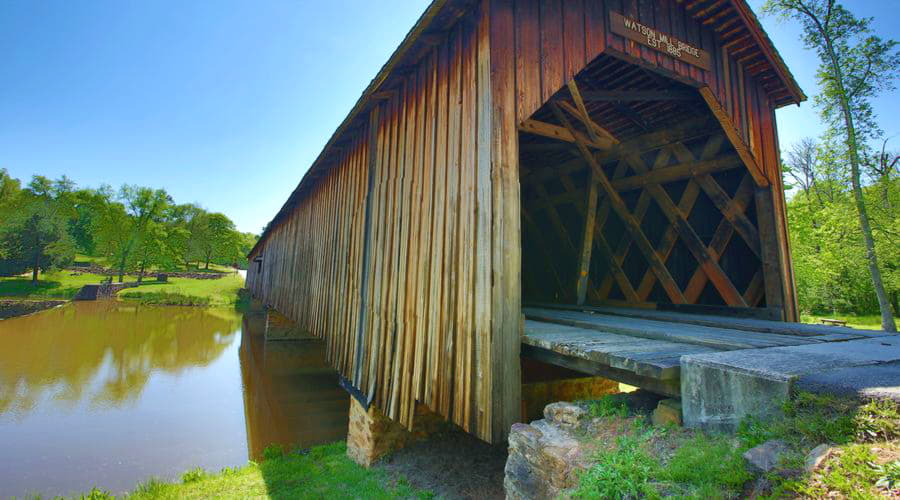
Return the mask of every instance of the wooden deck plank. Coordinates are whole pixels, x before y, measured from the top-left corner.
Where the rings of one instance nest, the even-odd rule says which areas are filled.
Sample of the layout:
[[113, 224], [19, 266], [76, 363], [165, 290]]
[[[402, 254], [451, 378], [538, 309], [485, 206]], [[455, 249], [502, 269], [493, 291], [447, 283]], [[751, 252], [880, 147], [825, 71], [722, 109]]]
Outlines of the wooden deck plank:
[[797, 345], [821, 342], [814, 338], [771, 334], [675, 323], [667, 323], [636, 318], [593, 314], [582, 312], [532, 308], [525, 308], [524, 312], [527, 318], [541, 321], [561, 323], [567, 325], [638, 337], [704, 346], [724, 350], [729, 350]]
[[720, 327], [753, 332], [806, 337], [819, 337], [819, 340], [832, 341], [842, 341], [860, 338], [885, 336], [885, 332], [869, 330], [858, 330], [846, 327], [827, 326], [766, 320], [761, 319], [728, 317], [633, 308], [601, 306], [585, 306], [550, 304], [534, 304], [533, 307], [568, 310], [585, 310], [610, 315], [713, 327]]
[[605, 366], [628, 371], [643, 376], [661, 380], [670, 380], [677, 379], [679, 375], [678, 359], [683, 355], [715, 352], [714, 348], [674, 342], [649, 339], [539, 321], [526, 320], [523, 340], [524, 344], [549, 350], [562, 355], [586, 360]]

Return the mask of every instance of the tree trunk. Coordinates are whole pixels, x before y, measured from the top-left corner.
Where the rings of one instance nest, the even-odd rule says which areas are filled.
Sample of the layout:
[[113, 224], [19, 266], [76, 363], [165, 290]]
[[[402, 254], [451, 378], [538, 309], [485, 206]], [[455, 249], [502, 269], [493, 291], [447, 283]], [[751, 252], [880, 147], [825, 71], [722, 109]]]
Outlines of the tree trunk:
[[36, 252], [33, 266], [32, 277], [32, 286], [37, 286], [38, 282], [40, 263], [40, 253]]
[[145, 268], [145, 263], [142, 259], [140, 267], [137, 282], [139, 286], [142, 282], [142, 279], [144, 274]]
[[897, 332], [891, 308], [883, 283], [878, 263], [872, 232], [860, 182], [860, 162], [857, 139], [854, 122], [843, 81], [842, 72], [835, 51], [827, 34], [823, 33], [831, 57], [831, 61], [839, 90], [838, 95], [846, 129], [848, 150], [850, 154], [852, 190], [866, 249], [867, 262], [880, 309], [883, 330], [887, 332]]

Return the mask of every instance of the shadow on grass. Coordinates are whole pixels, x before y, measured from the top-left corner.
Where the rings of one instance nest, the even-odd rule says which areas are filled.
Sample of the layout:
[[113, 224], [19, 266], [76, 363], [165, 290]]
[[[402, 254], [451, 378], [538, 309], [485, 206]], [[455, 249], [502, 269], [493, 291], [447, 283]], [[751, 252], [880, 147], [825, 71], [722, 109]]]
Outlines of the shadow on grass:
[[50, 298], [72, 298], [81, 288], [81, 286], [62, 286], [62, 283], [58, 281], [40, 281], [36, 284], [32, 283], [31, 279], [21, 278], [13, 278], [0, 281], [0, 297], [18, 297], [27, 298], [31, 297]]

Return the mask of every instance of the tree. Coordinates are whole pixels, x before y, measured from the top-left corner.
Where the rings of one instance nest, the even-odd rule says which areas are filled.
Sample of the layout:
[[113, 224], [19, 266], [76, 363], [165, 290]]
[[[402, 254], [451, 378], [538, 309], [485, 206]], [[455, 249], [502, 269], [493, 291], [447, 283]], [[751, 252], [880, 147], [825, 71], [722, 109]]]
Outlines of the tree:
[[105, 250], [115, 260], [119, 283], [123, 281], [125, 273], [134, 258], [133, 252], [139, 247], [147, 236], [149, 224], [160, 221], [172, 199], [164, 190], [124, 185], [120, 191], [119, 197], [122, 203], [110, 203], [100, 218], [98, 234]]
[[0, 215], [11, 208], [13, 203], [18, 197], [21, 191], [21, 185], [18, 179], [11, 178], [6, 169], [0, 169]]
[[220, 213], [210, 213], [204, 215], [200, 221], [197, 241], [198, 247], [205, 264], [205, 269], [209, 269], [210, 262], [214, 260], [234, 262], [238, 257], [240, 250], [240, 239], [233, 222], [226, 216]]
[[850, 165], [850, 178], [855, 207], [866, 250], [866, 259], [878, 302], [884, 331], [896, 332], [896, 327], [882, 278], [861, 182], [861, 151], [867, 139], [872, 139], [878, 130], [871, 100], [881, 92], [892, 88], [900, 63], [900, 54], [895, 51], [897, 43], [892, 40], [885, 41], [871, 32], [871, 18], [857, 18], [835, 0], [768, 0], [764, 7], [766, 11], [799, 21], [804, 28], [803, 41], [807, 47], [816, 51], [820, 61], [817, 77], [822, 90], [816, 98], [816, 104], [832, 130], [843, 137], [845, 155]]
[[5, 216], [0, 232], [0, 274], [15, 275], [30, 269], [32, 273], [32, 284], [37, 285], [40, 271], [65, 266], [74, 259], [74, 245], [66, 230], [66, 221], [63, 200], [72, 187], [61, 180], [54, 183], [43, 177], [35, 176], [27, 189], [18, 194], [14, 201], [15, 209]]

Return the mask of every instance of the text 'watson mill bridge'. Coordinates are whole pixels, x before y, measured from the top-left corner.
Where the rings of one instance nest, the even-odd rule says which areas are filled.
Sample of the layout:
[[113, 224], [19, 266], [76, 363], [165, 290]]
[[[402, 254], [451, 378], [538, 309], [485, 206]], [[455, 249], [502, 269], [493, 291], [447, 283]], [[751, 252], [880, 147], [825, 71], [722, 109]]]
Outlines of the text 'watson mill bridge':
[[366, 90], [252, 250], [247, 285], [257, 299], [327, 344], [328, 357], [357, 401], [410, 428], [422, 405], [489, 443], [505, 440], [512, 423], [523, 420], [522, 384], [551, 364], [635, 385], [672, 397], [682, 397], [681, 355], [832, 341], [841, 334], [821, 335], [794, 323], [798, 317], [787, 234], [774, 109], [806, 99], [744, 0], [435, 0]]

